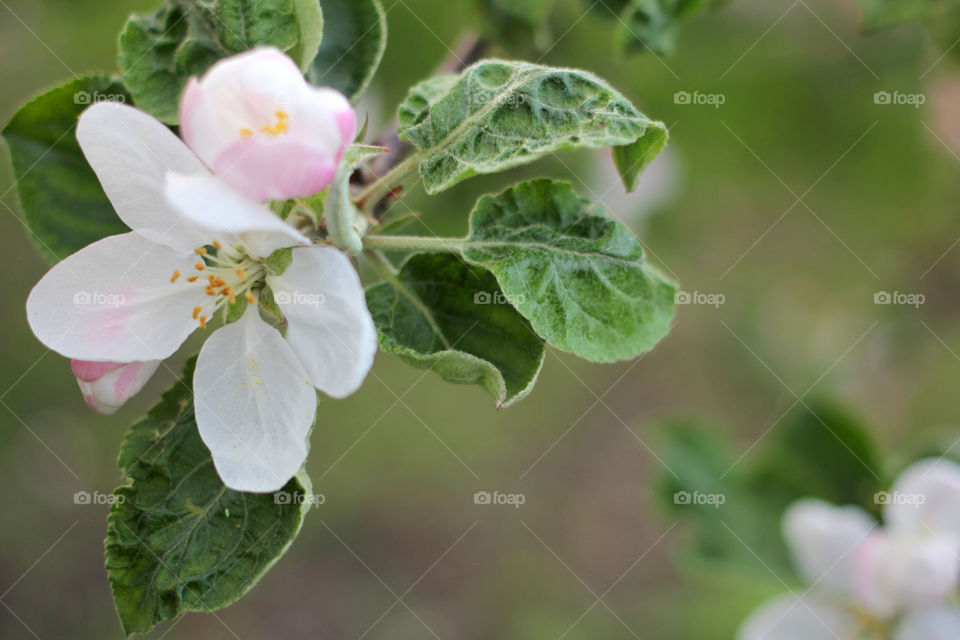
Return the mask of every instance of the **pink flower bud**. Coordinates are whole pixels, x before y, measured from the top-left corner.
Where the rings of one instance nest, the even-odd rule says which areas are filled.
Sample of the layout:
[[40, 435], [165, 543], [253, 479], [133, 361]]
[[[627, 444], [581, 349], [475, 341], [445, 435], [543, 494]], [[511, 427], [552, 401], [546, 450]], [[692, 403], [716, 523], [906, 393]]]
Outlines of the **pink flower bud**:
[[102, 414], [112, 414], [129, 399], [141, 390], [160, 365], [160, 360], [142, 362], [124, 363], [98, 362], [71, 360], [71, 369], [77, 380], [85, 401], [90, 408]]
[[263, 47], [219, 61], [199, 79], [191, 78], [181, 98], [180, 111], [180, 133], [189, 147], [216, 174], [236, 189], [258, 201], [277, 200], [314, 195], [331, 183], [338, 165], [356, 133], [356, 117], [348, 100], [336, 90], [309, 86], [294, 62], [275, 47]]

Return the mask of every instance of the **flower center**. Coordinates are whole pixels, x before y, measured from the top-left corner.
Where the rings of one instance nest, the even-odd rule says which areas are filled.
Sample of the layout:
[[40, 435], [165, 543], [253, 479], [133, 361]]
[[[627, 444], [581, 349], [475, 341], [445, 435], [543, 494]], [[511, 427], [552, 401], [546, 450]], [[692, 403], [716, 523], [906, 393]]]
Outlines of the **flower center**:
[[[185, 277], [185, 282], [203, 287], [206, 294], [214, 300], [211, 315], [226, 304], [234, 304], [239, 296], [244, 296], [248, 303], [253, 304], [257, 302], [254, 292], [264, 281], [266, 269], [259, 259], [249, 256], [242, 246], [226, 246], [215, 240], [212, 245], [212, 251], [206, 247], [200, 247], [194, 250], [200, 259], [194, 266], [196, 274]], [[192, 312], [192, 318], [197, 320], [201, 328], [205, 328], [208, 318], [203, 312], [203, 308], [197, 305]], [[170, 279], [171, 283], [177, 282], [181, 276], [180, 270], [175, 270]]]
[[[273, 124], [261, 125], [258, 129], [269, 136], [274, 137], [287, 133], [288, 129], [289, 114], [283, 110], [278, 110], [275, 112], [276, 120]], [[251, 138], [254, 134], [253, 130], [245, 127], [240, 129], [240, 135], [244, 138]]]

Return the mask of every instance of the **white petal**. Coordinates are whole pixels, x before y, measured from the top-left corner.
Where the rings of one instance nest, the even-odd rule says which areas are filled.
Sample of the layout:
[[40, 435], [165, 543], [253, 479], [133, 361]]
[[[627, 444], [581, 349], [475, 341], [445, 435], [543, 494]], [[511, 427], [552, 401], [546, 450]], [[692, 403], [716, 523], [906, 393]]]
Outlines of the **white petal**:
[[201, 437], [212, 453], [215, 465], [222, 480], [231, 489], [250, 492], [267, 492], [279, 490], [297, 473], [307, 456], [307, 438], [316, 412], [316, 394], [297, 358], [278, 331], [262, 320], [255, 305], [251, 305], [241, 320], [218, 329], [204, 344], [198, 359], [194, 377], [196, 419]]
[[182, 221], [178, 213], [163, 198], [164, 175], [169, 171], [185, 174], [206, 174], [210, 173], [185, 144], [164, 125], [147, 114], [129, 106], [115, 103], [99, 103], [87, 109], [79, 119], [76, 135], [85, 156], [98, 177], [106, 193], [121, 219], [132, 229], [153, 240], [178, 249], [189, 249], [199, 246], [205, 238], [197, 238], [197, 231]]
[[818, 586], [839, 594], [848, 594], [852, 591], [853, 561], [857, 545], [867, 538], [868, 533], [877, 525], [865, 511], [853, 506], [838, 507], [817, 499], [803, 499], [792, 504], [785, 513], [783, 521], [783, 534], [791, 551], [794, 565], [808, 584]]
[[809, 595], [803, 597], [791, 594], [785, 594], [769, 601], [753, 612], [741, 626], [736, 635], [737, 640], [856, 640], [861, 638], [855, 618], [845, 611], [840, 603], [835, 604]]
[[953, 607], [943, 607], [908, 614], [899, 625], [892, 640], [960, 640], [960, 609]]
[[366, 305], [364, 292], [359, 277], [347, 257], [337, 249], [325, 247], [294, 248], [291, 263], [282, 276], [267, 276], [267, 282], [288, 322], [286, 338], [309, 374], [314, 385], [332, 397], [343, 398], [357, 390], [370, 370], [377, 348], [377, 337], [372, 318]]
[[928, 459], [913, 464], [900, 474], [891, 492], [886, 495], [887, 503], [884, 507], [885, 522], [893, 528], [960, 537], [960, 465], [947, 459]]
[[[49, 348], [69, 358], [93, 361], [128, 362], [164, 359], [172, 354], [199, 324], [193, 318], [193, 309], [198, 306], [209, 314], [210, 300], [199, 283], [189, 284], [184, 280], [195, 261], [192, 254], [177, 252], [167, 246], [153, 243], [134, 232], [103, 239], [81, 250], [55, 265], [32, 290], [27, 301], [28, 322], [37, 338]], [[185, 275], [171, 282], [175, 270], [179, 270]]]
[[909, 608], [935, 606], [941, 603], [956, 589], [960, 575], [960, 546], [952, 539], [906, 532], [877, 531], [869, 536], [868, 540], [858, 548], [855, 561], [855, 596], [864, 608], [883, 617], [891, 616]]
[[302, 244], [309, 244], [309, 239], [281, 219], [266, 207], [246, 197], [221, 180], [210, 175], [187, 175], [172, 173], [167, 176], [165, 194], [167, 201], [186, 219], [220, 239], [224, 239], [231, 244], [242, 244], [257, 256], [266, 257], [277, 249]]
[[160, 360], [152, 361], [128, 363], [112, 369], [103, 375], [91, 380], [85, 380], [79, 377], [77, 381], [86, 402], [92, 409], [103, 414], [112, 414], [129, 399], [141, 390], [153, 375], [161, 364]]

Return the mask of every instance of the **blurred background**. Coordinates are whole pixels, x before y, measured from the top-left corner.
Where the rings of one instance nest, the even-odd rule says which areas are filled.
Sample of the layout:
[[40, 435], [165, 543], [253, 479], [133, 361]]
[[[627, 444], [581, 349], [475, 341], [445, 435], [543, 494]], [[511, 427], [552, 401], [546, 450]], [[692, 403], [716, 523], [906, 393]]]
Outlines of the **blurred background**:
[[[409, 233], [463, 234], [471, 202], [525, 176], [565, 178], [637, 231], [652, 260], [679, 281], [692, 303], [678, 306], [675, 329], [653, 352], [633, 362], [596, 366], [550, 349], [538, 385], [528, 399], [501, 413], [479, 388], [452, 385], [382, 354], [362, 390], [347, 400], [322, 402], [307, 469], [326, 502], [310, 512], [299, 539], [250, 594], [216, 615], [192, 614], [157, 628], [150, 638], [349, 638], [726, 639], [755, 604], [795, 583], [787, 568], [691, 561], [694, 528], [655, 494], [664, 477], [678, 475], [667, 446], [674, 417], [704, 420], [735, 466], [750, 466], [773, 434], [814, 398], [827, 399], [865, 423], [880, 452], [870, 466], [878, 481], [929, 446], [950, 447], [951, 426], [960, 421], [960, 246], [960, 75], [945, 46], [914, 26], [865, 38], [855, 0], [735, 1], [683, 29], [674, 57], [620, 56], [612, 46], [611, 25], [578, 0], [562, 0], [552, 15], [550, 49], [523, 55], [550, 65], [587, 68], [606, 78], [646, 113], [671, 127], [671, 143], [634, 196], [625, 196], [606, 153], [565, 153], [511, 173], [469, 180], [433, 199], [413, 191], [404, 202], [425, 216]], [[101, 554], [108, 506], [74, 504], [75, 491], [110, 493], [120, 480], [115, 458], [125, 431], [175, 378], [163, 368], [144, 393], [111, 418], [86, 410], [66, 361], [41, 347], [27, 328], [23, 302], [46, 269], [20, 221], [9, 162], [0, 161], [1, 364], [0, 378], [0, 638], [121, 638]], [[29, 97], [85, 71], [115, 69], [116, 36], [129, 13], [153, 8], [153, 0], [0, 0], [1, 121]], [[410, 85], [430, 75], [477, 18], [467, 0], [384, 0], [390, 29], [386, 58], [364, 103], [374, 129], [385, 126]], [[754, 551], [726, 503], [705, 535]], [[474, 504], [476, 491], [524, 494], [522, 507]], [[923, 105], [876, 103], [880, 92], [924, 95]], [[923, 305], [897, 304], [895, 293], [923, 295]], [[780, 535], [774, 519], [760, 533], [775, 542]], [[168, 364], [176, 372], [192, 351], [187, 348]], [[490, 55], [521, 55], [494, 47]]]

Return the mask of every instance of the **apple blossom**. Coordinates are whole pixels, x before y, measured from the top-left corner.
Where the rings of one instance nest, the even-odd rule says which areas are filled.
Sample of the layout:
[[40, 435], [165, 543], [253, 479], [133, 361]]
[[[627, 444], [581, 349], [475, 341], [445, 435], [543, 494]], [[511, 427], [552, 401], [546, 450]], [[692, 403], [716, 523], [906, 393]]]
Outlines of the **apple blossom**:
[[277, 48], [261, 47], [217, 62], [199, 79], [191, 78], [180, 100], [180, 131], [185, 142], [213, 172], [238, 190], [257, 200], [280, 200], [316, 194], [332, 182], [338, 165], [355, 134], [356, 118], [348, 99], [334, 89], [314, 87], [307, 83], [295, 63]]
[[[98, 241], [56, 264], [31, 291], [26, 307], [32, 332], [48, 347], [73, 360], [121, 363], [161, 360], [173, 354], [192, 332], [206, 326], [217, 310], [233, 304], [247, 305], [239, 320], [216, 330], [202, 346], [193, 379], [197, 427], [225, 484], [235, 490], [265, 492], [280, 489], [299, 469], [306, 458], [306, 440], [316, 412], [315, 388], [340, 399], [358, 388], [370, 368], [377, 347], [376, 334], [358, 275], [344, 254], [331, 247], [309, 246], [308, 239], [269, 210], [211, 174], [205, 166], [164, 124], [129, 106], [103, 102], [82, 113], [76, 136], [117, 213], [133, 231]], [[286, 336], [259, 316], [259, 296], [270, 291], [286, 321]], [[287, 269], [270, 268], [269, 257], [281, 249], [290, 249]]]
[[104, 362], [95, 362], [79, 360], [71, 360], [71, 369], [77, 380], [85, 401], [89, 407], [100, 413], [111, 414], [142, 389], [156, 371], [160, 364], [160, 360], [126, 363]]
[[960, 609], [954, 604], [960, 577], [960, 532], [956, 515], [960, 508], [960, 465], [947, 460], [933, 459], [914, 463], [900, 475], [891, 492], [879, 495], [884, 506], [884, 526], [876, 524], [865, 511], [853, 506], [837, 507], [819, 500], [805, 499], [792, 504], [783, 517], [783, 533], [799, 575], [811, 586], [804, 592], [777, 596], [757, 609], [739, 628], [738, 640], [887, 640], [954, 640], [960, 636]]

